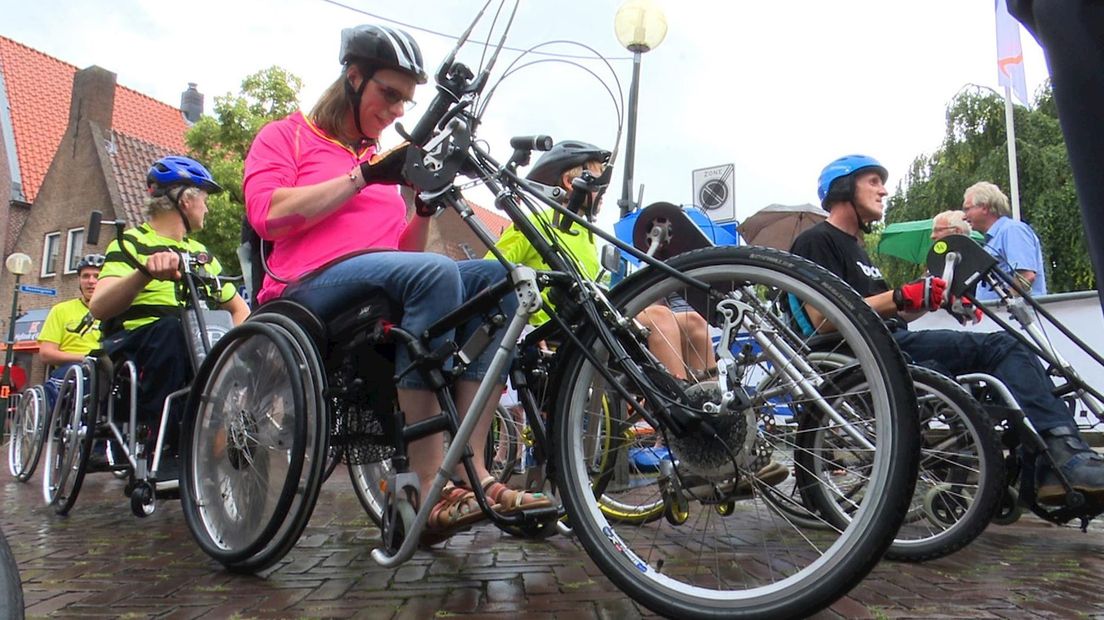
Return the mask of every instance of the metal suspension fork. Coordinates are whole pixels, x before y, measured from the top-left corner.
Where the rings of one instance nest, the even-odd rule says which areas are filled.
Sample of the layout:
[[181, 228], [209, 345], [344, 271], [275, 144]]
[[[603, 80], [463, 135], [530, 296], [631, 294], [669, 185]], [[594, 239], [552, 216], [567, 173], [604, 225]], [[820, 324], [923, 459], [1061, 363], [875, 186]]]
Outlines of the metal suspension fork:
[[[797, 387], [802, 396], [813, 402], [817, 409], [843, 429], [846, 434], [866, 449], [875, 450], [874, 446], [864, 434], [827, 402], [818, 389], [825, 382], [811, 365], [779, 335], [777, 331], [746, 302], [737, 298], [730, 298], [720, 302], [717, 307], [725, 318], [720, 347], [725, 348], [718, 363], [718, 374], [727, 381], [727, 367], [734, 362], [730, 351], [737, 326], [751, 335], [780, 372]], [[733, 293], [742, 298], [750, 294], [737, 288]], [[726, 384], [721, 385], [727, 390]]]
[[416, 551], [419, 538], [427, 525], [430, 512], [439, 500], [444, 486], [450, 479], [450, 472], [460, 461], [468, 447], [468, 442], [483, 410], [492, 395], [496, 379], [506, 368], [516, 342], [529, 319], [542, 306], [534, 269], [516, 265], [510, 274], [519, 300], [518, 310], [507, 327], [486, 373], [449, 447], [426, 496], [421, 499], [421, 504], [399, 550], [392, 555], [382, 548], [373, 549], [370, 557], [381, 566], [393, 567], [409, 559]]

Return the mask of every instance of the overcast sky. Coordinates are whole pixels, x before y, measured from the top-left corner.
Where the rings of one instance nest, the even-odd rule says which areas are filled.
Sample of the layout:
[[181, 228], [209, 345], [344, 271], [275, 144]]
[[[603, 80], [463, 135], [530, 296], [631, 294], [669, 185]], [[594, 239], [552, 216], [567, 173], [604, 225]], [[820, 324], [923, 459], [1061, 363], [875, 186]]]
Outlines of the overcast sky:
[[[691, 202], [691, 170], [733, 163], [737, 214], [741, 219], [767, 204], [816, 202], [816, 180], [822, 166], [839, 155], [858, 152], [878, 157], [889, 168], [893, 187], [914, 157], [935, 150], [942, 141], [946, 103], [967, 83], [997, 88], [993, 0], [804, 0], [778, 0], [771, 2], [682, 0], [662, 2], [670, 26], [665, 42], [643, 57], [635, 178], [645, 185], [645, 201]], [[386, 18], [438, 32], [460, 34], [482, 3], [474, 0], [404, 0], [400, 2], [299, 0], [110, 0], [0, 0], [0, 33], [81, 68], [95, 64], [117, 73], [119, 83], [175, 106], [188, 82], [197, 82], [210, 112], [215, 96], [238, 91], [244, 76], [275, 64], [304, 79], [301, 102], [307, 109], [339, 73], [337, 54], [340, 28]], [[492, 99], [479, 134], [503, 160], [508, 156], [508, 136], [537, 133], [610, 145], [616, 137], [617, 111], [601, 82], [579, 68], [544, 61], [507, 79]], [[524, 0], [507, 41], [511, 47], [528, 48], [549, 40], [567, 39], [585, 43], [610, 59], [627, 100], [632, 63], [613, 35], [613, 18], [621, 0]], [[1033, 94], [1047, 76], [1043, 55], [1032, 37], [1022, 30], [1028, 90]], [[453, 45], [447, 37], [411, 29], [433, 70]], [[405, 120], [412, 124], [433, 95], [429, 86], [417, 93], [421, 103]], [[614, 90], [613, 78], [602, 64], [586, 63]], [[496, 71], [499, 75], [518, 53], [504, 52]], [[478, 66], [480, 49], [470, 48], [463, 58]], [[585, 50], [558, 45], [552, 51], [587, 54]], [[620, 173], [610, 191], [613, 199], [620, 194]], [[398, 142], [394, 133], [383, 142]]]

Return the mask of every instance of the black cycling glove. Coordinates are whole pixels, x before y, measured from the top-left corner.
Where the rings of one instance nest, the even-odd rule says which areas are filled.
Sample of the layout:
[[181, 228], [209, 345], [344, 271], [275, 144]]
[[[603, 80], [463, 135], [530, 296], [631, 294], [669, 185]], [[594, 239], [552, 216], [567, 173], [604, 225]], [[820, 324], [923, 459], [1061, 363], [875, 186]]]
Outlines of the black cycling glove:
[[367, 161], [360, 164], [360, 169], [366, 185], [381, 184], [391, 185], [406, 184], [402, 173], [406, 158], [407, 149], [409, 145], [408, 141], [403, 143], [383, 153], [376, 153]]

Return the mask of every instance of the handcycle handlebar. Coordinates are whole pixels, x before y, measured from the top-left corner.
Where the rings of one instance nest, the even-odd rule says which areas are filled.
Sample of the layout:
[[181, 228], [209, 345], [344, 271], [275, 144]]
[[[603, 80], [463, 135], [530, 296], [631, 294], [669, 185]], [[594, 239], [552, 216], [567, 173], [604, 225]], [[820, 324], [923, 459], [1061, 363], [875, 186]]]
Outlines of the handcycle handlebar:
[[[224, 282], [240, 282], [244, 280], [244, 276], [215, 276], [202, 273], [196, 268], [210, 263], [213, 257], [204, 251], [194, 254], [177, 250], [172, 250], [180, 259], [179, 272], [189, 289], [190, 302], [197, 307], [202, 305], [200, 301], [209, 297], [200, 295], [196, 282], [204, 284], [204, 288], [212, 286], [220, 288]], [[101, 226], [109, 225], [115, 227], [115, 239], [121, 251], [127, 255], [137, 269], [152, 277], [143, 264], [130, 250], [124, 242], [124, 232], [126, 225], [125, 220], [104, 220], [101, 211], [93, 210], [90, 215], [86, 236], [87, 244], [98, 246]]]

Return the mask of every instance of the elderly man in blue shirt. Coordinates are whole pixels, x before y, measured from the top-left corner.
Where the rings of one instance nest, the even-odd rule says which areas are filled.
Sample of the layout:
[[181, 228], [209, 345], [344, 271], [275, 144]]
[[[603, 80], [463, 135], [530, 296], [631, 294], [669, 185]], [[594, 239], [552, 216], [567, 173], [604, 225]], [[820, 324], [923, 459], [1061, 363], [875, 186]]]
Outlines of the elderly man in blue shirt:
[[[1016, 278], [1034, 296], [1044, 295], [1047, 291], [1044, 265], [1040, 239], [1026, 222], [1012, 220], [1008, 199], [997, 185], [982, 181], [971, 186], [965, 191], [962, 209], [969, 224], [976, 230], [984, 234], [986, 250], [997, 259], [1000, 267], [1004, 272]], [[998, 299], [998, 295], [984, 283], [978, 286], [976, 297], [982, 301], [992, 301]]]

